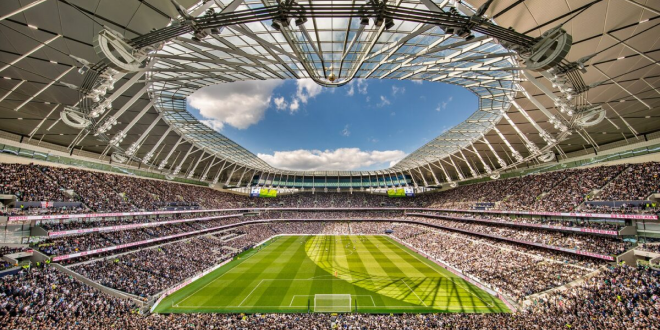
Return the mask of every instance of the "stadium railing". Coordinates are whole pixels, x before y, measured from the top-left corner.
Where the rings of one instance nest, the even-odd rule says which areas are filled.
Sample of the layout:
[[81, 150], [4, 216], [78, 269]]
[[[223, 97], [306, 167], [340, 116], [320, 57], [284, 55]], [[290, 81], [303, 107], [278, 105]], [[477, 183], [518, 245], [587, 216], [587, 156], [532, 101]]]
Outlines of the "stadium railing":
[[55, 220], [89, 218], [118, 217], [153, 215], [193, 213], [215, 212], [242, 211], [268, 211], [272, 210], [281, 211], [375, 211], [397, 210], [408, 211], [446, 212], [517, 215], [582, 218], [619, 219], [642, 220], [658, 220], [658, 215], [640, 214], [622, 214], [612, 213], [608, 214], [596, 213], [562, 212], [507, 211], [501, 210], [471, 210], [465, 209], [431, 208], [407, 207], [357, 207], [353, 208], [341, 207], [325, 207], [313, 208], [305, 207], [301, 208], [297, 207], [276, 207], [272, 208], [250, 207], [242, 208], [182, 210], [172, 211], [130, 212], [102, 213], [76, 214], [35, 215], [29, 216], [10, 216], [6, 218], [8, 222], [40, 220]]
[[409, 216], [416, 216], [432, 218], [438, 218], [442, 219], [472, 222], [478, 222], [496, 224], [501, 224], [516, 227], [524, 227], [537, 228], [560, 231], [568, 231], [613, 236], [618, 236], [619, 231], [613, 230], [605, 230], [589, 228], [577, 227], [556, 226], [552, 225], [543, 224], [527, 223], [498, 220], [491, 220], [474, 218], [460, 217], [455, 217], [444, 215], [439, 215], [420, 213], [408, 213]]

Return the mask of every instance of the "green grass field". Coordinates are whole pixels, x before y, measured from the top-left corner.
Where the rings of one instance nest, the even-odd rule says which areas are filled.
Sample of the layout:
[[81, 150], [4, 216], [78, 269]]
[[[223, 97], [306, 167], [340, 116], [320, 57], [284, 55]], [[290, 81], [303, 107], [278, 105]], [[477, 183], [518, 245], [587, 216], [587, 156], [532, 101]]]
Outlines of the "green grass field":
[[440, 312], [509, 312], [502, 302], [388, 237], [381, 236], [285, 236], [273, 239], [260, 249], [251, 250], [235, 260], [169, 296], [160, 303], [154, 312], [163, 313], [215, 312], [223, 313], [236, 312], [254, 313], [279, 312], [287, 313], [314, 311], [314, 294], [351, 294], [351, 310], [363, 313]]

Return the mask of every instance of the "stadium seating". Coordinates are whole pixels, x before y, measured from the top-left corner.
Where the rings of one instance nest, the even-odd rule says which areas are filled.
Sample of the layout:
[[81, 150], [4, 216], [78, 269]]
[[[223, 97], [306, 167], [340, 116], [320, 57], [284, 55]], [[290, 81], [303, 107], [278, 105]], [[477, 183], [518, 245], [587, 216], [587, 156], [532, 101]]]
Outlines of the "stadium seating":
[[0, 288], [0, 322], [6, 329], [51, 329], [55, 330], [76, 328], [95, 329], [197, 329], [202, 328], [229, 329], [328, 329], [334, 324], [337, 328], [378, 329], [436, 329], [441, 328], [464, 329], [526, 329], [540, 324], [546, 329], [654, 329], [658, 321], [657, 297], [660, 293], [660, 273], [653, 270], [623, 266], [611, 266], [584, 282], [565, 291], [554, 291], [521, 312], [513, 314], [423, 314], [379, 315], [357, 314], [336, 315], [326, 314], [266, 314], [245, 316], [236, 314], [206, 314], [140, 315], [132, 301], [108, 296], [50, 267], [35, 268], [2, 278]]
[[[273, 199], [253, 199], [198, 186], [71, 168], [63, 168], [38, 165], [0, 164], [3, 187], [3, 192], [16, 195], [20, 201], [82, 201], [87, 209], [61, 211], [68, 212], [155, 210], [168, 207], [204, 208], [208, 209], [250, 207], [344, 208], [367, 207], [423, 207], [473, 209], [477, 203], [492, 203], [492, 209], [517, 211], [529, 210], [558, 212], [577, 211], [581, 207], [588, 211], [599, 210], [620, 213], [653, 213], [657, 208], [643, 207], [611, 207], [583, 204], [584, 201], [635, 201], [642, 200], [660, 189], [660, 163], [645, 163], [641, 164], [604, 166], [564, 170], [467, 185], [438, 193], [423, 194], [414, 198], [392, 199], [386, 196], [361, 192], [348, 193], [305, 193], [283, 196]], [[20, 214], [28, 211], [9, 208], [8, 214]], [[64, 195], [65, 190], [73, 190], [74, 196]]]
[[[179, 207], [199, 210], [192, 213], [54, 221], [45, 221], [38, 226], [48, 233], [77, 230], [82, 232], [47, 238], [33, 244], [40, 252], [53, 257], [113, 247], [119, 248], [60, 261], [71, 270], [103, 286], [137, 296], [143, 301], [152, 300], [165, 290], [278, 234], [332, 235], [391, 233], [396, 239], [451, 266], [524, 307], [513, 315], [487, 314], [434, 314], [414, 317], [406, 315], [345, 315], [271, 314], [243, 317], [231, 314], [138, 315], [136, 301], [111, 297], [70, 277], [50, 266], [34, 267], [0, 279], [0, 322], [10, 328], [31, 329], [68, 329], [72, 324], [91, 329], [119, 328], [152, 329], [177, 324], [220, 329], [327, 329], [332, 322], [341, 327], [392, 329], [471, 328], [519, 328], [542, 320], [550, 326], [579, 328], [584, 322], [613, 329], [644, 328], [657, 320], [658, 273], [652, 270], [609, 264], [601, 258], [578, 255], [575, 251], [607, 256], [618, 255], [634, 247], [616, 236], [568, 229], [619, 231], [626, 225], [623, 221], [594, 221], [472, 212], [478, 203], [487, 203], [493, 210], [548, 211], [604, 210], [625, 213], [651, 213], [655, 208], [588, 206], [589, 201], [642, 200], [658, 190], [658, 163], [646, 163], [567, 170], [463, 186], [438, 193], [423, 194], [414, 198], [396, 199], [370, 193], [305, 193], [281, 196], [273, 199], [255, 199], [202, 187], [76, 169], [31, 165], [2, 164], [3, 191], [26, 201], [80, 201], [85, 206], [77, 210], [58, 210], [54, 212], [139, 211]], [[238, 211], [203, 211], [207, 209], [249, 208], [269, 207], [249, 216]], [[588, 275], [595, 276], [564, 291], [551, 291]], [[659, 252], [656, 244], [635, 246], [640, 251]], [[416, 210], [412, 213], [404, 208], [449, 208], [463, 211]], [[334, 210], [281, 210], [277, 208], [338, 208]], [[626, 313], [610, 313], [609, 303], [613, 303]], [[31, 210], [8, 210], [6, 214], [27, 214]], [[541, 298], [530, 305], [529, 298], [539, 294]], [[2, 249], [0, 255], [20, 250]], [[14, 266], [5, 263], [0, 270]], [[594, 320], [589, 314], [602, 316]], [[644, 182], [638, 186], [628, 182]]]

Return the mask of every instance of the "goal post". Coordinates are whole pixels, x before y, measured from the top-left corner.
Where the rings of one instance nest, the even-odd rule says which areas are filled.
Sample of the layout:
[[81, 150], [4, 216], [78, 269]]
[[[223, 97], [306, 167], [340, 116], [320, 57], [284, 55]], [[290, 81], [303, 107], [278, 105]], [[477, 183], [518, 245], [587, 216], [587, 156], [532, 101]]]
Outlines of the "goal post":
[[352, 311], [351, 306], [352, 308], [351, 294], [316, 294], [314, 297], [314, 312], [325, 313], [330, 313], [334, 312], [343, 313], [349, 313]]

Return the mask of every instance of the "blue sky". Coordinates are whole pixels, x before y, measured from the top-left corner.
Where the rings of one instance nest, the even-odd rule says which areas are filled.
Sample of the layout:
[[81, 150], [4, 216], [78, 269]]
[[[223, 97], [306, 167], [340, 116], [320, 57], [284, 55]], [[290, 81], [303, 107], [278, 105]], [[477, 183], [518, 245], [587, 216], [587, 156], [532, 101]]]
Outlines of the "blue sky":
[[477, 98], [464, 88], [441, 83], [391, 80], [354, 80], [348, 85], [336, 88], [323, 88], [307, 78], [306, 80], [242, 82], [205, 87], [188, 98], [188, 109], [196, 117], [257, 155], [275, 167], [302, 170], [362, 170], [386, 168], [449, 128], [466, 119], [477, 108]]

